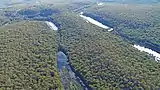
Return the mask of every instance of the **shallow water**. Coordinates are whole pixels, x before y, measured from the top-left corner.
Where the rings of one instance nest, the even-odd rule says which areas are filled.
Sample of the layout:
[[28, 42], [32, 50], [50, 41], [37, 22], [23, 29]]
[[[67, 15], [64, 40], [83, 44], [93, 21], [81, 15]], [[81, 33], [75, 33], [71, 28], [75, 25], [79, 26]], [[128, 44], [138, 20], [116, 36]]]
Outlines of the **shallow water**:
[[[143, 43], [145, 42], [146, 42], [146, 41], [135, 39], [130, 38], [129, 36], [125, 35], [117, 30], [113, 33], [120, 35], [122, 38], [123, 38], [130, 41], [135, 41], [136, 44], [140, 44], [139, 45], [135, 45], [133, 46], [141, 51], [143, 50], [143, 51], [148, 53], [155, 57], [155, 60], [158, 61], [160, 60], [160, 56], [159, 52], [160, 54], [160, 49], [159, 45], [154, 44], [149, 41], [147, 41], [147, 43]], [[99, 20], [97, 21], [101, 23], [102, 22], [104, 26], [105, 23], [105, 26], [108, 22], [102, 19], [100, 18], [102, 17], [97, 17], [90, 14], [88, 14], [84, 13], [86, 14], [82, 16], [84, 16], [89, 17], [95, 20]], [[81, 14], [83, 14], [82, 12]], [[142, 47], [143, 46], [145, 47]]]
[[81, 11], [80, 16], [81, 17], [85, 20], [86, 20], [87, 24], [89, 22], [100, 27], [104, 29], [107, 29], [109, 32], [114, 30], [112, 29], [114, 28], [111, 28], [97, 21], [90, 17], [83, 15], [83, 11], [82, 13]]
[[83, 80], [80, 80], [82, 79], [78, 76], [76, 74], [72, 69], [74, 67], [71, 67], [71, 64], [69, 64], [67, 57], [64, 53], [60, 51], [60, 52], [57, 53], [57, 60], [58, 70], [60, 74], [63, 85], [65, 89], [66, 90], [70, 90], [71, 84], [72, 83], [74, 87], [78, 88], [78, 90], [88, 90], [87, 86], [84, 84]]
[[46, 21], [44, 22], [52, 29], [56, 31], [58, 30], [58, 27], [54, 24], [52, 22]]
[[154, 56], [156, 61], [160, 61], [160, 54], [148, 48], [143, 47], [139, 45], [134, 45], [134, 47], [141, 51], [143, 51], [153, 56]]

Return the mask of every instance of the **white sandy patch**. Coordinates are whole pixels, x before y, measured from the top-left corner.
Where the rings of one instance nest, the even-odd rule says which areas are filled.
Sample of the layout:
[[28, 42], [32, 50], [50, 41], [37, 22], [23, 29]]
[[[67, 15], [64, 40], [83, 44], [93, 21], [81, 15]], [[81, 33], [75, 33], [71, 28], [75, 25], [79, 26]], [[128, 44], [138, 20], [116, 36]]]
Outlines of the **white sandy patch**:
[[98, 6], [102, 6], [104, 4], [102, 3], [97, 3]]
[[109, 26], [104, 25], [101, 23], [89, 17], [83, 15], [83, 11], [82, 13], [81, 11], [80, 16], [81, 17], [88, 23], [89, 22], [102, 28], [107, 29], [108, 29], [109, 32], [114, 30], [112, 29], [114, 28], [107, 27]]
[[52, 29], [56, 31], [58, 30], [58, 27], [54, 24], [52, 22], [46, 21], [44, 22]]
[[151, 50], [151, 49], [146, 48], [138, 45], [135, 45], [133, 46], [142, 52], [143, 51], [148, 53], [149, 54], [154, 56], [156, 61], [160, 61], [160, 54], [156, 52]]
[[107, 30], [110, 32], [114, 30], [115, 29], [111, 28]]

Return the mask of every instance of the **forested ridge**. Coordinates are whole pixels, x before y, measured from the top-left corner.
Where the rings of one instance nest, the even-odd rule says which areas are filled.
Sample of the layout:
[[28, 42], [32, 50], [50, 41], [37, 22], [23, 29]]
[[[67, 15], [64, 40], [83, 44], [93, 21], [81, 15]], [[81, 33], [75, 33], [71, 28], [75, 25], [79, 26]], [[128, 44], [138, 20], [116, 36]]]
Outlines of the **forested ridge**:
[[0, 89], [5, 90], [3, 89], [12, 90], [23, 90], [21, 89], [28, 90], [51, 90], [56, 89], [60, 90], [63, 89], [59, 75], [57, 71], [56, 56], [57, 51], [58, 47], [57, 40], [57, 36], [56, 32], [50, 29], [44, 22], [40, 22], [32, 21], [31, 22], [27, 21], [22, 21], [24, 22], [20, 22], [10, 25], [4, 26], [0, 28]]
[[[0, 11], [0, 82], [0, 90], [23, 90], [64, 90], [62, 83], [64, 78], [59, 76], [57, 65], [57, 52], [61, 51], [66, 54], [69, 60], [69, 64], [75, 73], [83, 80], [87, 87], [89, 87], [94, 90], [156, 90], [160, 89], [160, 63], [155, 61], [153, 57], [144, 52], [139, 51], [133, 47], [133, 44], [150, 45], [159, 48], [160, 43], [159, 16], [159, 4], [145, 5], [147, 4], [123, 4], [113, 3], [108, 4], [104, 3], [99, 6], [95, 3], [85, 2], [84, 3], [78, 2], [65, 2], [62, 4], [51, 4], [47, 5], [43, 4], [39, 6], [37, 5], [22, 5], [5, 8]], [[95, 19], [112, 28], [114, 28], [114, 31], [110, 32], [95, 25], [88, 23], [82, 18], [79, 15], [79, 11], [83, 11], [84, 15], [88, 15]], [[72, 82], [70, 78], [66, 78], [68, 80], [65, 84], [70, 84], [69, 89], [82, 89], [80, 84]], [[58, 31], [53, 31], [46, 25], [44, 21], [49, 21], [56, 24], [58, 27]], [[125, 41], [121, 35], [121, 34], [126, 36], [132, 42]], [[64, 75], [70, 76], [71, 71]], [[67, 68], [64, 69], [67, 73]], [[72, 79], [75, 76], [71, 76]]]
[[77, 15], [73, 13], [66, 13], [62, 15], [60, 15], [56, 18], [59, 23], [61, 24], [59, 34], [60, 32], [61, 38], [61, 46], [66, 49], [67, 50], [65, 50], [71, 63], [76, 70], [78, 72], [84, 77], [89, 86], [93, 89], [103, 90], [120, 89], [152, 89], [156, 89], [155, 90], [160, 88], [160, 73], [159, 75], [160, 68], [160, 64], [154, 61], [155, 60], [147, 55], [147, 54], [140, 52], [132, 47], [131, 44], [129, 44], [125, 42], [118, 36], [112, 34], [103, 29], [85, 22]]
[[124, 36], [124, 37], [129, 39], [130, 41], [134, 41], [133, 42], [152, 49], [158, 52], [160, 52], [160, 29], [159, 31], [160, 25], [159, 26], [160, 20], [160, 13], [159, 15], [160, 9], [159, 4], [116, 4], [112, 3], [108, 4], [106, 2], [103, 6], [99, 6], [95, 5], [92, 7], [86, 10], [86, 15], [88, 15], [95, 19], [96, 19], [101, 22], [114, 28], [117, 33]]

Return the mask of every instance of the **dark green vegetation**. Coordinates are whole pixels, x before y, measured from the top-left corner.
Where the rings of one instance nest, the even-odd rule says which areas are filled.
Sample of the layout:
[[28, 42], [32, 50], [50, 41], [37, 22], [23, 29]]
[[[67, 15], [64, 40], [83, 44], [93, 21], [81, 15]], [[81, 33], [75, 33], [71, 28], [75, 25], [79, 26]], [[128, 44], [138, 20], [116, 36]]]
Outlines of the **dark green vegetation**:
[[[146, 46], [147, 45], [155, 47], [155, 49], [159, 50], [160, 40], [159, 33], [160, 21], [159, 11], [160, 9], [159, 4], [148, 5], [144, 4], [105, 4], [101, 6], [94, 5], [87, 0], [87, 2], [70, 2], [73, 0], [46, 0], [49, 5], [42, 4], [42, 3], [34, 5], [22, 5], [17, 3], [18, 6], [11, 5], [12, 7], [5, 8], [0, 11], [0, 81], [0, 89], [4, 89], [8, 87], [7, 89], [42, 90], [54, 89], [63, 90], [61, 79], [57, 71], [56, 53], [60, 50], [64, 52], [68, 57], [69, 61], [76, 72], [75, 72], [85, 83], [87, 85], [93, 89], [100, 90], [117, 90], [122, 89], [129, 90], [133, 89], [146, 90], [156, 90], [160, 89], [160, 63], [155, 62], [153, 57], [151, 57], [145, 53], [140, 52], [129, 43], [124, 41], [119, 35], [122, 35], [135, 43]], [[78, 15], [81, 10], [84, 10], [86, 15], [88, 15], [115, 29], [113, 33], [86, 22]], [[39, 22], [44, 20], [55, 22], [59, 27], [59, 31], [56, 32], [51, 30], [44, 22]], [[69, 90], [77, 90], [80, 86], [69, 78], [65, 79], [69, 86]], [[64, 75], [70, 78], [70, 75], [65, 68], [64, 71]]]
[[80, 17], [73, 13], [67, 13], [63, 15], [59, 15], [56, 19], [61, 24], [60, 31], [62, 47], [66, 48], [69, 60], [74, 67], [76, 71], [80, 73], [84, 78], [90, 87], [97, 90], [126, 89], [126, 90], [135, 89], [146, 90], [151, 89], [155, 90], [160, 88], [160, 64], [154, 61], [154, 59], [149, 57], [149, 56], [136, 50], [129, 44], [128, 44], [122, 40], [119, 36], [114, 35], [110, 33], [105, 30], [93, 25], [89, 24], [84, 21]]
[[57, 53], [57, 62], [59, 73], [61, 77], [63, 85], [65, 89], [66, 90], [83, 90], [83, 88], [77, 79], [77, 78], [72, 70], [69, 65], [68, 62], [67, 56], [62, 52], [61, 51]]
[[124, 36], [130, 40], [143, 46], [145, 46], [154, 50], [158, 52], [160, 52], [160, 13], [160, 4], [121, 4], [105, 4], [102, 6], [96, 6], [96, 5], [92, 7], [86, 11], [88, 15], [96, 19], [105, 24], [115, 28], [116, 32], [119, 34]]
[[28, 90], [47, 90], [56, 89], [61, 90], [62, 86], [59, 75], [57, 71], [56, 57], [57, 47], [58, 49], [57, 40], [57, 34], [49, 28], [48, 27], [45, 23], [41, 22], [31, 22], [23, 21], [25, 22], [21, 22], [10, 25], [4, 26], [0, 28], [0, 89], [5, 89], [5, 87], [9, 90], [23, 90], [21, 89]]

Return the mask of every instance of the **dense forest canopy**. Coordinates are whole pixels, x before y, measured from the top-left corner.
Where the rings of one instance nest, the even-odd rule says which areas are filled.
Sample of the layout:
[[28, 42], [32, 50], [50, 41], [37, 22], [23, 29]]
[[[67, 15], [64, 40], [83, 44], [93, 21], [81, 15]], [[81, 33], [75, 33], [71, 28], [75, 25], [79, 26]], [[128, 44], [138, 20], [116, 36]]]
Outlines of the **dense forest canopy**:
[[[46, 24], [42, 22], [29, 22], [23, 21], [25, 22], [21, 22], [14, 24], [5, 26], [1, 28], [0, 29], [0, 58], [0, 88], [3, 90], [5, 87], [10, 90], [12, 90], [29, 89], [29, 88], [33, 90], [40, 89], [62, 89], [62, 87], [59, 75], [57, 71], [56, 58], [56, 54], [58, 46], [57, 43], [57, 34], [54, 32], [49, 28], [48, 28]], [[1, 88], [1, 86], [5, 86], [3, 87]]]
[[160, 13], [159, 15], [160, 9], [160, 4], [149, 4], [151, 5], [145, 4], [109, 4], [105, 4], [102, 6], [96, 6], [96, 5], [92, 7], [86, 11], [86, 14], [100, 21], [104, 22], [104, 24], [114, 27], [117, 33], [122, 34], [127, 37], [132, 41], [134, 42], [142, 45], [155, 50], [155, 51], [160, 52], [160, 29], [159, 31], [160, 25]]
[[105, 30], [95, 26], [87, 23], [82, 19], [74, 14], [70, 14], [68, 13], [63, 15], [56, 18], [61, 24], [60, 33], [62, 38], [61, 39], [62, 45], [63, 47], [64, 45], [67, 50], [68, 56], [72, 65], [75, 67], [76, 71], [80, 72], [84, 77], [91, 88], [95, 89], [99, 89], [103, 90], [108, 89], [108, 90], [113, 89], [148, 89], [152, 88], [153, 89], [157, 89], [160, 87], [158, 83], [160, 83], [158, 79], [159, 76], [160, 64], [155, 62], [153, 58], [150, 58], [147, 54], [143, 53], [140, 52], [136, 50], [129, 44], [128, 44], [121, 39], [117, 36], [110, 33]]
[[[138, 44], [151, 49], [159, 53], [160, 51], [160, 6], [157, 0], [2, 0], [0, 11], [0, 90], [29, 90], [66, 90], [65, 85], [69, 85], [69, 90], [83, 90], [84, 86], [79, 82], [83, 82], [88, 90], [122, 90], [120, 89], [129, 90], [156, 90], [160, 89], [160, 63], [155, 61], [154, 57], [144, 52], [138, 50], [132, 45]], [[59, 52], [64, 53], [67, 57], [67, 62], [69, 69], [73, 72], [67, 72], [68, 67], [64, 69], [65, 72], [61, 72], [57, 66], [57, 53]], [[80, 12], [84, 12], [84, 15], [88, 16], [114, 29], [113, 31], [109, 32], [105, 29], [101, 28], [86, 21], [80, 16]], [[57, 32], [53, 30], [44, 22], [46, 21], [50, 22], [59, 28]], [[63, 75], [71, 77], [66, 79], [62, 78], [60, 73], [67, 73]], [[82, 80], [75, 81], [74, 80], [77, 76]], [[64, 80], [73, 80], [73, 81], [67, 81], [64, 86]]]

